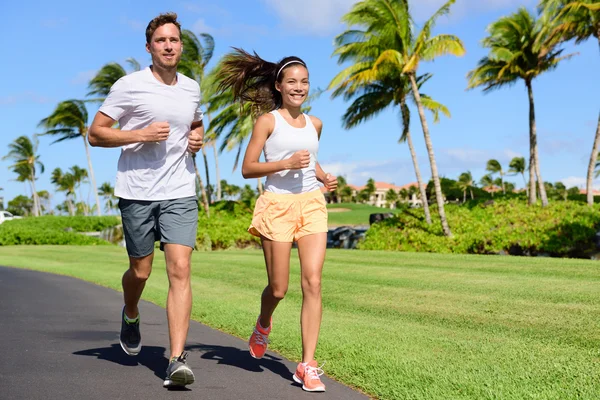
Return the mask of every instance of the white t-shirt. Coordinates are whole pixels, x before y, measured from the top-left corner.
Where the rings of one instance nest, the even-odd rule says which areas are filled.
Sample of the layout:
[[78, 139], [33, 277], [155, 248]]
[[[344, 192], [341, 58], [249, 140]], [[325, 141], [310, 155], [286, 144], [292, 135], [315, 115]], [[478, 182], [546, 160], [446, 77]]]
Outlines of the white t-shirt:
[[119, 79], [112, 87], [108, 96], [99, 111], [117, 121], [122, 130], [135, 130], [145, 128], [153, 122], [168, 122], [171, 128], [167, 141], [138, 143], [123, 146], [118, 163], [115, 190], [115, 196], [126, 199], [137, 200], [165, 200], [196, 196], [195, 173], [192, 157], [187, 150], [189, 134], [192, 122], [202, 120], [203, 115], [200, 109], [200, 90], [197, 82], [181, 74], [177, 73], [177, 84], [170, 86], [158, 81], [149, 67], [133, 73]]

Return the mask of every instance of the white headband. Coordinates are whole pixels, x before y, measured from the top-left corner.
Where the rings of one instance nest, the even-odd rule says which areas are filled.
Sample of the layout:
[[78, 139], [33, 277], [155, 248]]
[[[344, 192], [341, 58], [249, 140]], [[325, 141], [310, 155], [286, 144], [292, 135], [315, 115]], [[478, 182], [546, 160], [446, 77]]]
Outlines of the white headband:
[[279, 75], [284, 68], [290, 64], [294, 63], [298, 63], [306, 67], [304, 63], [301, 61], [297, 60], [293, 60], [286, 63], [281, 67], [277, 73], [276, 78], [277, 79]]

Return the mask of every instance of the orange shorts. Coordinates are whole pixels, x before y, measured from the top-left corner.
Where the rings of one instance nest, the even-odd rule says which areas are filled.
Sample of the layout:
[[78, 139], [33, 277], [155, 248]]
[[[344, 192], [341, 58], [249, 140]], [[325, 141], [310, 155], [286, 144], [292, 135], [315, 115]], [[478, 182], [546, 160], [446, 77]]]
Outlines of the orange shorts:
[[310, 234], [328, 232], [327, 220], [328, 214], [324, 197], [320, 190], [297, 194], [278, 194], [271, 192], [264, 192], [258, 199], [255, 206], [252, 222], [248, 230], [253, 235], [280, 242], [291, 242], [296, 241], [302, 237]]

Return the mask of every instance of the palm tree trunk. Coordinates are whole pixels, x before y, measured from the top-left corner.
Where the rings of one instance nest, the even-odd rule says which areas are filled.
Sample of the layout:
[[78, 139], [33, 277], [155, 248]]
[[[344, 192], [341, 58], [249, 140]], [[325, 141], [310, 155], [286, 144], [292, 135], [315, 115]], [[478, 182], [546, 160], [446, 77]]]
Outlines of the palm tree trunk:
[[257, 178], [258, 182], [257, 186], [259, 194], [260, 195], [262, 195], [264, 190], [263, 189], [263, 185], [261, 179], [262, 178]]
[[220, 201], [222, 198], [222, 192], [219, 167], [218, 154], [216, 143], [212, 143], [212, 147], [214, 151], [215, 164], [216, 182], [217, 197], [217, 201]]
[[67, 202], [69, 209], [69, 215], [71, 216], [75, 216], [75, 208], [73, 203], [70, 197], [69, 198], [67, 194]]
[[467, 191], [465, 188], [463, 191], [463, 203], [466, 203], [466, 199]]
[[102, 215], [102, 211], [97, 187], [90, 154], [89, 149], [88, 142], [85, 135], [82, 136], [84, 143], [88, 164], [89, 172], [90, 179], [93, 190], [95, 197], [97, 209], [97, 215], [100, 216]]
[[208, 199], [209, 203], [212, 203], [212, 193], [210, 183], [210, 179], [208, 162], [206, 150], [204, 146], [202, 146], [202, 152], [205, 169], [207, 183], [206, 188], [207, 188], [206, 192]]
[[437, 169], [433, 148], [425, 115], [418, 87], [414, 73], [410, 73], [409, 75], [411, 82], [414, 97], [416, 101], [419, 114], [421, 121], [425, 142], [429, 157], [432, 175], [432, 178], [434, 185], [440, 220], [444, 234], [449, 237], [453, 235], [452, 234], [446, 218], [444, 206], [444, 201]]
[[526, 80], [526, 84], [528, 91], [529, 98], [529, 102], [530, 110], [529, 108], [530, 142], [530, 149], [529, 172], [529, 205], [534, 205], [537, 201], [535, 181], [536, 181], [535, 174], [536, 176], [535, 161], [535, 151], [537, 144], [536, 132], [535, 123], [535, 116], [534, 103], [531, 82]]
[[[421, 194], [423, 208], [425, 217], [427, 224], [431, 225], [432, 224], [430, 212], [427, 199], [425, 187], [423, 186], [422, 179], [419, 166], [417, 156], [413, 144], [411, 135], [409, 130], [408, 125], [405, 125], [406, 129], [406, 140], [408, 145], [412, 160], [417, 180], [418, 188]], [[405, 124], [409, 124], [408, 112], [409, 112], [404, 99], [402, 97], [400, 106], [402, 111], [403, 123]]]
[[205, 188], [200, 174], [197, 167], [196, 158], [194, 153], [193, 160], [193, 161], [196, 177], [199, 183], [203, 206], [206, 214], [209, 219], [210, 216], [208, 199], [207, 197]]
[[470, 191], [472, 201], [473, 199], [474, 201], [474, 197], [472, 187], [470, 187], [469, 189]]
[[30, 183], [32, 191], [33, 203], [34, 201], [33, 208], [33, 216], [36, 217], [41, 215], [41, 208], [39, 202], [39, 197], [38, 197], [35, 185], [35, 177], [33, 173], [32, 172], [30, 179]]
[[502, 171], [500, 172], [501, 182], [503, 192], [504, 196], [506, 194], [504, 181], [503, 179], [503, 175]]
[[527, 184], [527, 182], [523, 171], [522, 174], [521, 172], [524, 182], [524, 186], [526, 190], [527, 198], [529, 195], [529, 188]]
[[587, 202], [589, 206], [593, 206], [594, 202], [593, 189], [593, 181], [595, 166], [597, 161], [597, 157], [600, 145], [600, 112], [593, 146], [592, 153], [590, 157], [590, 162], [588, 167], [586, 188], [587, 196]]

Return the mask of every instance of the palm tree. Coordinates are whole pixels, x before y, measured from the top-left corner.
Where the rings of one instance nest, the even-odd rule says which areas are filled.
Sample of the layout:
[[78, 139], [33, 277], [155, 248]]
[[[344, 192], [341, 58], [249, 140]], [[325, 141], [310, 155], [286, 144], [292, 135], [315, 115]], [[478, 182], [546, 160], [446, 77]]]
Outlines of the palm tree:
[[385, 199], [388, 204], [388, 207], [391, 208], [395, 207], [395, 204], [398, 200], [398, 194], [394, 189], [390, 189], [386, 192], [386, 195]]
[[110, 182], [104, 182], [99, 189], [99, 194], [105, 201], [105, 209], [106, 213], [110, 213], [110, 211], [114, 209], [118, 209], [118, 204], [116, 196], [114, 194], [114, 188]]
[[[89, 82], [87, 96], [100, 96], [89, 100], [95, 102], [103, 102], [108, 95], [112, 86], [121, 78], [127, 75], [125, 68], [118, 63], [112, 62], [104, 65]], [[140, 64], [135, 58], [130, 58], [126, 60], [132, 71], [138, 71], [142, 68]]]
[[[245, 103], [241, 105], [236, 102], [230, 88], [219, 93], [215, 93], [211, 98], [208, 108], [208, 112], [213, 112], [217, 114], [212, 120], [207, 133], [216, 140], [221, 138], [221, 144], [218, 151], [237, 149], [233, 167], [233, 172], [237, 169], [242, 151], [246, 141], [251, 135], [254, 123], [254, 117], [252, 112], [250, 103]], [[258, 178], [259, 190], [261, 192], [262, 183], [260, 178]], [[219, 68], [217, 67], [211, 75], [212, 77]], [[216, 82], [213, 87], [216, 92]]]
[[494, 192], [495, 190], [494, 185], [494, 181], [491, 175], [489, 174], [485, 174], [480, 180], [480, 184], [481, 184], [483, 189], [487, 188], [490, 189], [491, 196], [494, 197]]
[[69, 100], [59, 103], [51, 115], [41, 121], [39, 125], [47, 130], [44, 135], [60, 136], [52, 144], [71, 139], [82, 138], [88, 163], [88, 170], [91, 182], [93, 192], [95, 196], [97, 215], [101, 215], [100, 201], [94, 175], [87, 137], [88, 133], [88, 113], [84, 101], [80, 100]]
[[[355, 99], [342, 118], [345, 129], [349, 129], [375, 116], [389, 106], [398, 106], [402, 123], [402, 132], [399, 142], [408, 144], [418, 184], [422, 191], [421, 195], [425, 199], [425, 187], [422, 183], [421, 174], [410, 131], [410, 112], [406, 101], [408, 96], [414, 103], [411, 86], [408, 76], [399, 74], [396, 69], [389, 69], [384, 72], [383, 68], [379, 68], [380, 76], [377, 81], [361, 81], [363, 73], [373, 68], [376, 59], [369, 55], [373, 41], [353, 41], [357, 38], [348, 31], [340, 35], [336, 39], [337, 48], [333, 53], [338, 55], [340, 63], [350, 58], [357, 63], [343, 70], [332, 81], [329, 87], [334, 89], [333, 98], [343, 95], [345, 100]], [[421, 93], [422, 100], [426, 108], [434, 114], [434, 122], [438, 122], [440, 111], [450, 117], [449, 109]], [[417, 78], [419, 91], [424, 82], [431, 78], [431, 73]], [[431, 225], [431, 217], [427, 202], [424, 202], [424, 212], [427, 223]], [[357, 70], [355, 66], [362, 62], [363, 68]]]
[[73, 200], [75, 198], [76, 188], [76, 183], [75, 178], [71, 172], [63, 173], [62, 169], [57, 167], [53, 171], [51, 177], [51, 182], [56, 186], [58, 191], [65, 192], [66, 197], [66, 201], [68, 206], [69, 216], [75, 216], [75, 210]]
[[81, 200], [80, 201], [83, 207], [83, 212], [86, 217], [89, 213], [89, 206], [85, 200], [83, 195], [81, 191], [81, 184], [85, 182], [88, 177], [88, 171], [76, 165], [70, 168], [70, 174], [72, 175], [76, 190], [79, 189], [80, 196]]
[[514, 175], [521, 174], [524, 182], [524, 186], [528, 195], [529, 188], [524, 174], [527, 169], [525, 159], [524, 157], [514, 157], [509, 164], [509, 168], [508, 175]]
[[463, 203], [467, 201], [466, 200], [467, 190], [470, 190], [471, 199], [473, 200], [474, 198], [473, 191], [474, 181], [472, 175], [470, 171], [466, 171], [468, 172], [463, 173], [459, 176], [458, 183], [459, 188], [464, 191], [463, 192]]
[[[354, 65], [356, 72], [363, 70], [360, 79], [365, 82], [376, 81], [387, 71], [394, 69], [399, 73], [408, 77], [418, 110], [430, 163], [441, 225], [446, 236], [452, 235], [446, 219], [443, 196], [429, 130], [424, 110], [424, 101], [419, 92], [417, 79], [419, 62], [431, 61], [440, 56], [450, 54], [459, 56], [465, 53], [462, 43], [456, 36], [444, 34], [431, 37], [432, 30], [439, 17], [449, 14], [450, 7], [456, 0], [450, 0], [439, 9], [432, 17], [427, 20], [418, 34], [414, 35], [413, 24], [406, 1], [381, 0], [364, 0], [355, 4], [351, 10], [342, 18], [348, 26], [364, 27], [364, 30], [350, 30], [344, 33], [343, 41], [348, 43], [346, 59], [350, 59], [352, 54], [357, 54], [353, 59], [361, 60]], [[367, 42], [367, 44], [356, 44], [351, 40], [352, 36], [356, 38], [354, 42]], [[363, 51], [364, 57], [358, 55]]]
[[3, 157], [3, 160], [10, 160], [13, 164], [8, 167], [18, 175], [17, 181], [23, 182], [28, 181], [31, 187], [33, 200], [34, 204], [33, 209], [33, 215], [37, 216], [41, 215], [41, 205], [35, 185], [36, 175], [36, 167], [39, 167], [40, 174], [44, 172], [44, 165], [39, 161], [40, 157], [37, 153], [39, 143], [35, 134], [33, 136], [32, 140], [26, 136], [20, 136], [8, 145], [9, 151], [7, 155]]
[[468, 73], [468, 89], [483, 86], [484, 93], [506, 86], [514, 85], [520, 78], [524, 81], [528, 92], [529, 102], [529, 130], [530, 148], [529, 171], [529, 204], [534, 204], [536, 200], [535, 177], [537, 175], [542, 205], [546, 206], [548, 202], [539, 167], [534, 100], [532, 83], [535, 78], [541, 74], [556, 68], [560, 61], [573, 56], [569, 55], [561, 57], [563, 50], [557, 48], [557, 44], [549, 39], [549, 35], [543, 27], [543, 20], [539, 20], [526, 9], [522, 7], [515, 13], [499, 19], [488, 27], [489, 36], [483, 40], [483, 45], [490, 49], [490, 53], [479, 61], [477, 68]]
[[[209, 33], [200, 33], [198, 38], [193, 32], [183, 29], [182, 34], [183, 53], [178, 68], [179, 72], [198, 82], [201, 92], [201, 106], [206, 109], [212, 96], [213, 84], [208, 77], [206, 68], [213, 56], [215, 44], [214, 39]], [[218, 155], [215, 143], [216, 138], [206, 132], [205, 135], [205, 143], [202, 147], [202, 151], [205, 168], [206, 178], [206, 187], [211, 188], [209, 170], [206, 147], [212, 147], [214, 152], [216, 172], [217, 200], [221, 200], [222, 190], [220, 183], [220, 173], [218, 165]], [[205, 129], [210, 125], [210, 112], [206, 112]], [[209, 202], [212, 202], [212, 192], [207, 194]]]
[[492, 176], [497, 173], [498, 175], [499, 173], [500, 180], [500, 184], [502, 188], [503, 192], [504, 195], [506, 192], [504, 184], [504, 172], [500, 162], [494, 159], [490, 159], [492, 160], [488, 160], [486, 167], [486, 171], [490, 172]]
[[[552, 40], [556, 42], [568, 41], [574, 39], [576, 44], [581, 43], [594, 36], [600, 45], [600, 3], [596, 0], [581, 0], [577, 1], [569, 0], [541, 0], [539, 8], [546, 20], [545, 27], [548, 30]], [[593, 192], [593, 180], [594, 170], [600, 145], [600, 112], [588, 167], [586, 184], [588, 205], [592, 206], [594, 201]]]

